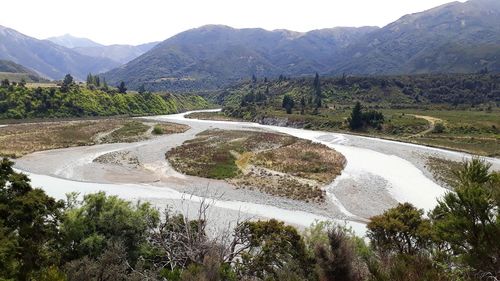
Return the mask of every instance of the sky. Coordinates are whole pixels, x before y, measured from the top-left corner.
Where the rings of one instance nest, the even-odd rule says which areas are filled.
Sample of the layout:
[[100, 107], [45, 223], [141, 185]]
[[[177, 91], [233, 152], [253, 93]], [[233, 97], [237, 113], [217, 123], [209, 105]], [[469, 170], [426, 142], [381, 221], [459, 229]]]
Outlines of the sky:
[[418, 12], [452, 1], [449, 0], [251, 0], [95, 0], [2, 0], [1, 9], [0, 25], [12, 28], [27, 35], [40, 39], [68, 33], [78, 37], [86, 37], [102, 44], [138, 44], [156, 41], [162, 41], [180, 32], [207, 24], [223, 24], [238, 28], [260, 27], [268, 30], [285, 29], [304, 32], [309, 30], [342, 26], [384, 26], [406, 14]]

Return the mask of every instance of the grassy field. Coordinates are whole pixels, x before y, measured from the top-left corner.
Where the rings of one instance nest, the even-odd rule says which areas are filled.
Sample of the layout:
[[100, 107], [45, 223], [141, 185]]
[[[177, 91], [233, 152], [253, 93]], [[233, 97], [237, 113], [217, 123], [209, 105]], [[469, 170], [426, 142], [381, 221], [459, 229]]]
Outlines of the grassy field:
[[[19, 157], [33, 152], [45, 150], [77, 146], [92, 145], [107, 142], [127, 142], [134, 141], [151, 137], [152, 135], [147, 132], [152, 125], [151, 123], [141, 122], [127, 118], [113, 118], [111, 119], [85, 120], [67, 121], [44, 122], [17, 124], [11, 124], [5, 127], [0, 127], [0, 156], [14, 157]], [[162, 127], [165, 127], [165, 133], [178, 133], [187, 130], [189, 126], [169, 123], [160, 123]]]
[[197, 138], [186, 142], [181, 146], [173, 149], [166, 154], [167, 158], [174, 168], [186, 174], [202, 177], [226, 180], [240, 188], [253, 189], [273, 195], [311, 202], [322, 202], [325, 198], [321, 186], [332, 181], [339, 175], [345, 164], [345, 157], [323, 145], [282, 134], [262, 132], [244, 131], [210, 130], [198, 134]]
[[[384, 114], [385, 122], [379, 129], [372, 128], [354, 132], [349, 130], [346, 121], [350, 113], [350, 107], [338, 108], [322, 109], [318, 115], [301, 115], [297, 110], [292, 114], [287, 114], [282, 110], [267, 109], [258, 111], [255, 116], [248, 119], [243, 118], [238, 120], [253, 121], [269, 124], [273, 122], [290, 126], [318, 130], [352, 133], [426, 145], [471, 153], [476, 155], [496, 157], [500, 156], [500, 110], [485, 111], [467, 110], [433, 110], [411, 109], [377, 109]], [[222, 120], [221, 113], [205, 113], [201, 115], [187, 116], [194, 118]], [[432, 130], [433, 125], [423, 117], [431, 117], [443, 125], [443, 131]]]

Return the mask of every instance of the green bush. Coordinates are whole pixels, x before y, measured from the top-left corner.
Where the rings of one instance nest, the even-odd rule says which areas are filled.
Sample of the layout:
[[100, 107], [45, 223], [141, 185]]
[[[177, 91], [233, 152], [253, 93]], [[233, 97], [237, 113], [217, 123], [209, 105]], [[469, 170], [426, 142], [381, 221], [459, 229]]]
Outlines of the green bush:
[[443, 133], [444, 133], [446, 129], [445, 125], [441, 122], [437, 122], [434, 127], [433, 132], [434, 133], [438, 134]]
[[164, 128], [159, 125], [158, 124], [154, 126], [152, 133], [156, 135], [161, 135], [165, 133]]

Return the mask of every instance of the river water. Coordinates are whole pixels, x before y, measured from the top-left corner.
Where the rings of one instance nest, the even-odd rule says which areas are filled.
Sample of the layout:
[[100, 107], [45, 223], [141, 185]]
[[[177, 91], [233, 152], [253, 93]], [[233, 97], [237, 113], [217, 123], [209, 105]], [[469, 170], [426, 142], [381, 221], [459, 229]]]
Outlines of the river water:
[[[445, 156], [456, 160], [471, 157], [465, 154], [422, 146], [335, 133], [262, 125], [254, 123], [185, 119], [184, 114], [179, 114], [147, 117], [147, 119], [175, 122], [197, 127], [201, 130], [208, 128], [240, 128], [261, 129], [284, 133], [324, 144], [342, 153], [347, 160], [347, 164], [341, 176], [325, 188], [330, 202], [341, 215], [328, 215], [328, 211], [324, 212], [308, 211], [300, 208], [286, 207], [277, 204], [232, 198], [226, 199], [205, 196], [201, 194], [193, 195], [177, 188], [171, 188], [166, 184], [162, 186], [148, 183], [120, 183], [93, 181], [92, 173], [97, 173], [96, 168], [86, 173], [81, 172], [97, 156], [107, 152], [123, 149], [131, 149], [147, 145], [153, 147], [170, 142], [172, 146], [182, 143], [183, 139], [168, 138], [137, 144], [115, 144], [83, 148], [75, 148], [36, 153], [20, 159], [16, 164], [16, 168], [28, 174], [34, 186], [43, 188], [48, 194], [59, 199], [64, 199], [66, 193], [73, 191], [82, 194], [104, 191], [110, 195], [116, 195], [124, 199], [148, 201], [161, 208], [169, 206], [181, 212], [195, 214], [201, 202], [210, 204], [212, 219], [220, 226], [234, 223], [238, 220], [257, 218], [275, 218], [297, 226], [306, 227], [318, 220], [330, 220], [350, 226], [356, 233], [363, 235], [366, 231], [361, 209], [369, 209], [369, 205], [380, 206], [375, 213], [391, 206], [381, 194], [386, 192], [393, 202], [409, 202], [420, 208], [430, 211], [436, 204], [437, 200], [448, 191], [433, 181], [420, 162], [420, 155], [424, 154]], [[57, 160], [46, 155], [61, 155], [60, 163], [51, 163]], [[488, 159], [496, 167], [500, 167], [499, 159]], [[64, 159], [70, 157], [75, 151], [79, 153], [77, 159], [72, 160]], [[168, 171], [168, 163], [159, 163], [165, 166]], [[101, 149], [97, 154], [95, 149]]]

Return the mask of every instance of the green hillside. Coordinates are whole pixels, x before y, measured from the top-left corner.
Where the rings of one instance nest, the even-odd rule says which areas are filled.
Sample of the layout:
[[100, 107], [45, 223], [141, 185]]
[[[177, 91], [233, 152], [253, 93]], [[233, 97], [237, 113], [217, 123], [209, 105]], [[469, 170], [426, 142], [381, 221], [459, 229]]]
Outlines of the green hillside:
[[86, 87], [72, 84], [68, 91], [64, 92], [59, 88], [29, 88], [21, 86], [0, 86], [0, 119], [45, 118], [99, 116], [126, 115], [138, 116], [143, 115], [153, 115], [177, 113], [188, 110], [207, 108], [210, 104], [200, 96], [190, 95], [158, 94], [148, 93], [141, 94], [135, 93], [116, 93], [116, 91], [91, 90]]
[[32, 82], [43, 82], [48, 81], [41, 77], [33, 71], [23, 66], [7, 60], [0, 60], [0, 80], [4, 80], [6, 79], [12, 82], [19, 82], [23, 80], [29, 83]]

